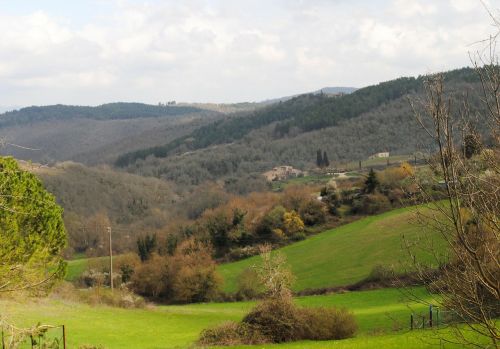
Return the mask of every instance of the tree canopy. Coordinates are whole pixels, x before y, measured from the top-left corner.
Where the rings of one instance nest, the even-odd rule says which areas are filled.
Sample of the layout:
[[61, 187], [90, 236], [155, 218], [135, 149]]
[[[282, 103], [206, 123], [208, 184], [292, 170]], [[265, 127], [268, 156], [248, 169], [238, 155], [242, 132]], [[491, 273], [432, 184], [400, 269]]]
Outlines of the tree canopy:
[[40, 181], [34, 175], [19, 168], [17, 163], [12, 157], [0, 157], [0, 292], [28, 289], [38, 289], [45, 288], [64, 275], [66, 265], [60, 254], [66, 244], [66, 232], [62, 217], [62, 208], [56, 204], [54, 196], [45, 190]]

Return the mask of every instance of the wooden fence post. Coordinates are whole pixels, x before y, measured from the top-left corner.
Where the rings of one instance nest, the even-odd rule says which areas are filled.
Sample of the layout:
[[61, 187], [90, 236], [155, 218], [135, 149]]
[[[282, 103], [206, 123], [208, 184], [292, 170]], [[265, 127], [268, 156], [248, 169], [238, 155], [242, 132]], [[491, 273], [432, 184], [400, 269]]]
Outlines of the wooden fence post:
[[65, 325], [62, 325], [63, 339], [63, 349], [66, 349], [66, 336]]
[[433, 307], [431, 303], [429, 306], [429, 325], [432, 329], [433, 325]]
[[413, 330], [414, 324], [414, 318], [412, 313], [410, 316], [410, 330]]

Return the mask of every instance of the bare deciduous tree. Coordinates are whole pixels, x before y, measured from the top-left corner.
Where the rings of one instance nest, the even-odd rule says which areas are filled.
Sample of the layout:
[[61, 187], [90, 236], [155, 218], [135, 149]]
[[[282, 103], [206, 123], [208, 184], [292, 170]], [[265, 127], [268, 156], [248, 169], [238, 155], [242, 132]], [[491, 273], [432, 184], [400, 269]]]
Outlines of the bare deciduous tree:
[[[439, 233], [446, 246], [446, 252], [427, 243], [423, 249], [432, 255], [432, 261], [422, 262], [418, 258], [414, 248], [409, 248], [420, 279], [424, 282], [432, 293], [438, 294], [434, 301], [442, 308], [450, 311], [456, 320], [453, 326], [454, 340], [471, 346], [497, 348], [500, 337], [497, 320], [500, 315], [500, 161], [499, 134], [500, 126], [500, 70], [494, 50], [494, 40], [489, 43], [488, 54], [478, 53], [473, 61], [480, 81], [484, 113], [473, 115], [468, 107], [466, 95], [460, 105], [456, 105], [456, 100], [446, 93], [442, 75], [429, 76], [426, 85], [427, 98], [422, 104], [412, 104], [417, 119], [431, 138], [437, 154], [429, 161], [429, 165], [441, 182], [446, 194], [446, 200], [436, 202], [424, 186], [420, 185], [422, 197], [429, 202], [430, 209], [419, 211], [420, 219], [431, 230]], [[490, 338], [486, 344], [483, 338]]]

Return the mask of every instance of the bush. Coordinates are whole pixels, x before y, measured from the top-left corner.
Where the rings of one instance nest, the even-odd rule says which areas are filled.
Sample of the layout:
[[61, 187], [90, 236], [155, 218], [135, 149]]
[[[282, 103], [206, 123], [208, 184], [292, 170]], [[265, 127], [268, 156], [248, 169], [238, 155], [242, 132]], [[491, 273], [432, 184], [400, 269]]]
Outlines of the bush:
[[354, 214], [374, 214], [383, 212], [389, 210], [391, 206], [389, 199], [385, 196], [379, 193], [374, 193], [376, 194], [372, 194], [364, 195], [354, 201], [351, 209]]
[[300, 308], [298, 310], [301, 317], [302, 327], [302, 339], [317, 340], [322, 340], [343, 339], [353, 337], [357, 329], [357, 325], [354, 317], [351, 313], [344, 309], [330, 308]]
[[266, 343], [267, 341], [263, 335], [249, 325], [242, 323], [230, 322], [226, 322], [213, 328], [206, 329], [202, 331], [198, 343], [201, 345], [232, 345], [247, 344], [249, 345]]
[[164, 295], [169, 292], [168, 285], [168, 262], [166, 258], [154, 254], [151, 258], [138, 266], [133, 273], [131, 280], [131, 285], [134, 292], [147, 297], [158, 297]]
[[306, 202], [302, 204], [299, 210], [300, 215], [304, 223], [309, 226], [324, 223], [326, 219], [326, 212], [325, 205], [319, 201], [315, 199], [311, 199]]
[[271, 342], [277, 343], [297, 340], [301, 339], [301, 325], [302, 323], [296, 308], [290, 299], [271, 298], [264, 301], [259, 304], [248, 314], [244, 318], [242, 322], [247, 324], [254, 328], [258, 329], [262, 334], [266, 338]]
[[393, 269], [393, 268], [382, 265], [378, 264], [380, 265], [375, 265], [372, 269], [370, 273], [365, 279], [365, 281], [372, 282], [381, 282], [393, 279], [395, 277], [395, 273]]
[[271, 343], [278, 343], [301, 340], [326, 340], [341, 339], [353, 337], [357, 329], [357, 325], [354, 316], [345, 309], [329, 308], [300, 308], [295, 306], [291, 298], [269, 298], [259, 304], [248, 314], [244, 318], [241, 323], [230, 322], [214, 328], [208, 329], [202, 332], [199, 343], [205, 345], [225, 345]]

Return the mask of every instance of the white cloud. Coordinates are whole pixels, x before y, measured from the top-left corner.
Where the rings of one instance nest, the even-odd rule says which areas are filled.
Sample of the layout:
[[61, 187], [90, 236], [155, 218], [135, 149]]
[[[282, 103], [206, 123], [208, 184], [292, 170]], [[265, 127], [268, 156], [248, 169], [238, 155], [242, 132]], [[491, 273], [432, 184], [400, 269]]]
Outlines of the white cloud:
[[64, 103], [95, 104], [120, 100], [133, 100], [154, 103], [161, 100], [218, 101], [258, 100], [315, 89], [328, 85], [345, 85], [360, 86], [394, 78], [403, 75], [416, 74], [468, 65], [468, 45], [487, 36], [491, 28], [487, 13], [475, 0], [432, 1], [428, 0], [383, 0], [350, 2], [342, 0], [313, 0], [309, 1], [265, 0], [244, 1], [218, 0], [155, 1], [140, 3], [131, 0], [115, 2], [113, 11], [82, 19], [62, 18], [48, 10], [42, 11], [35, 9], [22, 14], [0, 13], [0, 89], [5, 92], [0, 95], [0, 105]]

